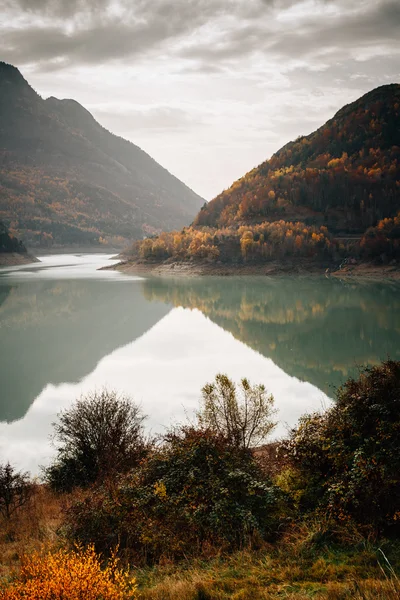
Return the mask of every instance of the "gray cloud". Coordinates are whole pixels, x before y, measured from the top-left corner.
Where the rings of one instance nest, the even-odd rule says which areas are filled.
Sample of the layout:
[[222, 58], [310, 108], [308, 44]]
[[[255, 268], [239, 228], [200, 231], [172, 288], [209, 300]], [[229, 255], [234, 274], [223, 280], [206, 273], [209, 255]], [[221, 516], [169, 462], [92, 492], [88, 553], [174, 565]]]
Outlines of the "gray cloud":
[[167, 42], [191, 30], [197, 29], [209, 21], [228, 10], [232, 0], [227, 2], [208, 0], [188, 0], [172, 3], [164, 0], [125, 2], [113, 4], [106, 0], [77, 0], [69, 2], [42, 0], [21, 0], [7, 3], [11, 15], [17, 13], [18, 5], [23, 14], [34, 14], [37, 18], [33, 25], [14, 26], [11, 16], [2, 32], [0, 47], [6, 59], [20, 63], [38, 61], [60, 61], [60, 65], [73, 62], [100, 63], [145, 52], [158, 44]]
[[306, 23], [300, 31], [281, 35], [268, 48], [269, 52], [275, 52], [281, 56], [297, 57], [311, 54], [326, 49], [331, 52], [356, 48], [363, 44], [371, 46], [375, 44], [388, 43], [395, 43], [397, 49], [400, 32], [400, 4], [395, 0], [390, 0], [385, 2], [370, 4], [368, 10], [364, 9], [353, 13], [340, 15], [321, 24], [319, 20], [313, 19]]
[[[5, 0], [5, 14], [10, 15], [3, 30], [0, 48], [7, 59], [22, 63], [36, 61], [59, 61], [60, 67], [72, 62], [97, 63], [135, 55], [193, 33], [205, 26], [211, 25], [224, 17], [236, 20], [254, 19], [274, 5], [274, 0], [251, 0], [244, 4], [239, 0], [148, 0], [121, 0], [115, 3], [108, 0]], [[18, 21], [14, 27], [14, 17], [35, 17], [33, 24], [26, 21], [22, 26]]]
[[[193, 45], [182, 53], [184, 56], [199, 60], [203, 70], [205, 61], [216, 62], [262, 53], [268, 56], [286, 60], [313, 59], [329, 62], [332, 56], [337, 60], [348, 56], [349, 50], [386, 44], [394, 53], [400, 52], [398, 41], [400, 37], [400, 5], [398, 0], [377, 0], [373, 2], [355, 5], [348, 2], [346, 9], [334, 16], [313, 16], [291, 28], [277, 26], [275, 22], [248, 21], [240, 27], [225, 32], [220, 44], [212, 45], [205, 43], [197, 46]], [[320, 0], [321, 5], [335, 4]]]
[[[354, 0], [316, 0], [322, 11], [315, 10], [313, 15], [290, 23], [277, 19], [282, 11], [299, 7], [300, 3], [293, 0], [249, 0], [244, 3], [239, 0], [124, 0], [117, 2], [103, 0], [6, 0], [5, 11], [11, 16], [1, 32], [0, 49], [5, 60], [19, 64], [40, 62], [43, 68], [55, 69], [78, 64], [98, 64], [136, 56], [144, 56], [155, 51], [176, 55], [183, 60], [198, 61], [199, 72], [213, 72], [239, 58], [258, 54], [285, 59], [314, 58], [342, 54], [361, 45], [397, 44], [400, 33], [400, 5], [397, 0], [371, 0], [361, 3]], [[34, 23], [14, 26], [12, 15], [35, 15]], [[331, 14], [323, 11], [330, 8], [335, 10]], [[195, 72], [194, 62], [188, 68]]]

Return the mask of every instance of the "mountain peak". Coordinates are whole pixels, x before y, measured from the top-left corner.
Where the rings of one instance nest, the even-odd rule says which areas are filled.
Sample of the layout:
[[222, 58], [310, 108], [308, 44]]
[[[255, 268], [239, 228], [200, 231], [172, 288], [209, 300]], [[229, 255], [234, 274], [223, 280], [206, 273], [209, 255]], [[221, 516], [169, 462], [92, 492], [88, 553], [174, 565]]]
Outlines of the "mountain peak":
[[335, 114], [334, 119], [344, 117], [349, 113], [356, 110], [360, 106], [364, 106], [364, 109], [368, 109], [371, 104], [375, 102], [385, 102], [389, 99], [393, 99], [398, 98], [400, 102], [400, 84], [396, 83], [392, 83], [377, 87], [363, 95], [358, 99], [344, 106]]
[[14, 66], [4, 62], [0, 61], [0, 86], [4, 83], [8, 83], [21, 86], [26, 86], [32, 89], [28, 82], [25, 79], [19, 70]]
[[0, 88], [1, 92], [0, 96], [0, 105], [9, 100], [7, 100], [11, 95], [11, 98], [20, 97], [25, 98], [40, 99], [40, 97], [34, 89], [29, 84], [18, 69], [12, 65], [0, 61]]
[[79, 126], [85, 129], [88, 125], [92, 125], [96, 122], [92, 114], [78, 102], [72, 99], [59, 99], [53, 96], [52, 96], [45, 100], [46, 105], [53, 111], [60, 114], [69, 122]]
[[18, 68], [12, 65], [2, 61], [0, 61], [0, 74], [2, 77], [7, 76], [15, 78], [24, 79]]

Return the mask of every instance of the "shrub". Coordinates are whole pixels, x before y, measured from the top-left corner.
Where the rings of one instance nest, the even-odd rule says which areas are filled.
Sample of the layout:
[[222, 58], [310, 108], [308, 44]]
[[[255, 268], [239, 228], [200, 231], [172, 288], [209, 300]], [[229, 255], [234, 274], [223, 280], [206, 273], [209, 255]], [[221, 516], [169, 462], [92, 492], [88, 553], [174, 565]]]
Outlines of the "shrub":
[[124, 600], [136, 598], [136, 588], [134, 579], [130, 578], [128, 572], [118, 568], [118, 559], [113, 555], [106, 567], [102, 569], [99, 556], [97, 556], [93, 548], [89, 547], [85, 550], [80, 549], [76, 552], [67, 551], [62, 549], [55, 553], [41, 554], [35, 553], [25, 558], [18, 578], [0, 591], [0, 600], [20, 600], [24, 598], [31, 600]]
[[16, 472], [9, 462], [3, 465], [0, 464], [0, 513], [8, 520], [10, 519], [12, 514], [20, 507], [26, 503], [31, 498], [33, 491], [33, 487], [30, 481], [27, 473]]
[[293, 464], [301, 473], [304, 486], [301, 505], [305, 508], [324, 507], [340, 518], [353, 517], [357, 522], [372, 525], [378, 529], [398, 527], [400, 519], [400, 363], [389, 360], [381, 365], [365, 369], [357, 380], [349, 379], [338, 392], [336, 404], [324, 414], [315, 414], [302, 418], [298, 427], [292, 433], [286, 448]]
[[142, 424], [144, 419], [139, 407], [132, 403], [129, 398], [119, 396], [116, 392], [104, 389], [100, 392], [91, 393], [82, 397], [68, 410], [61, 412], [58, 416], [58, 422], [53, 424], [55, 432], [54, 437], [58, 444], [56, 461], [45, 470], [45, 476], [52, 489], [59, 491], [69, 491], [76, 486], [86, 486], [98, 480], [103, 479], [114, 473], [127, 472], [138, 464], [146, 452], [146, 443], [144, 439]]
[[205, 548], [220, 547], [231, 549], [238, 547], [255, 535], [259, 538], [272, 535], [277, 531], [283, 494], [262, 473], [250, 450], [235, 448], [222, 436], [208, 430], [185, 427], [167, 435], [161, 448], [152, 454], [137, 471], [121, 479], [118, 486], [106, 486], [91, 492], [90, 497], [83, 498], [70, 509], [67, 522], [67, 531], [70, 537], [83, 543], [94, 542], [98, 550], [106, 551], [118, 542], [137, 561], [150, 562], [158, 559], [162, 556], [177, 557], [202, 553]]
[[226, 437], [231, 444], [237, 447], [247, 448], [258, 445], [263, 442], [275, 426], [271, 418], [273, 411], [273, 395], [268, 395], [264, 386], [260, 384], [252, 386], [246, 378], [242, 379], [237, 389], [234, 383], [225, 374], [218, 374], [213, 383], [206, 384], [202, 389], [203, 403], [202, 409], [197, 413], [200, 424]]

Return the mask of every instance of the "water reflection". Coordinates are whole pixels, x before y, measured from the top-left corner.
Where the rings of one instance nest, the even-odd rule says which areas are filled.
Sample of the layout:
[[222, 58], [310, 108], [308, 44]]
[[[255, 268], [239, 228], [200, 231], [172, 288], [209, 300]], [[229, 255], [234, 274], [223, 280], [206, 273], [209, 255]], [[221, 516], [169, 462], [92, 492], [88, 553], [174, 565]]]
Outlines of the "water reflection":
[[201, 388], [207, 382], [213, 380], [217, 371], [225, 372], [235, 380], [245, 375], [252, 381], [264, 383], [276, 399], [278, 426], [275, 433], [280, 436], [286, 433], [286, 423], [292, 426], [304, 411], [324, 408], [330, 402], [321, 391], [307, 383], [303, 383], [285, 373], [270, 360], [238, 341], [197, 310], [174, 308], [146, 333], [134, 341], [104, 357], [90, 374], [77, 383], [48, 384], [36, 398], [24, 418], [10, 424], [0, 423], [0, 456], [9, 457], [21, 468], [37, 473], [38, 465], [47, 463], [53, 453], [48, 441], [55, 415], [60, 410], [68, 407], [74, 399], [103, 385], [124, 392], [142, 405], [144, 413], [148, 415], [147, 428], [154, 433], [163, 431], [170, 425], [193, 417], [194, 411], [198, 409]]
[[197, 309], [236, 338], [263, 355], [270, 358], [288, 374], [315, 385], [330, 396], [334, 395], [334, 390], [349, 377], [357, 374], [359, 365], [376, 364], [389, 356], [394, 359], [400, 359], [400, 287], [397, 283], [345, 282], [332, 278], [293, 278], [219, 278], [178, 280], [148, 279], [143, 284], [145, 296], [150, 300], [169, 302], [174, 305]]

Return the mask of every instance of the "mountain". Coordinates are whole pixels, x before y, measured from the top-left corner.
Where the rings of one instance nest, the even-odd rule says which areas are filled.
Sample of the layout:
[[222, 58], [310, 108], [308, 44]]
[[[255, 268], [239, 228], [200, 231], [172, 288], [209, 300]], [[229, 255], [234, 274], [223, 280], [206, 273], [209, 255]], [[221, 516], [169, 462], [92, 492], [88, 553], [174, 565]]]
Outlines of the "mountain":
[[87, 110], [73, 100], [59, 100], [53, 97], [44, 100], [35, 92], [15, 67], [0, 62], [0, 218], [11, 224], [28, 245], [75, 244], [83, 245], [107, 242], [121, 246], [126, 240], [142, 238], [144, 234], [163, 229], [180, 228], [191, 221], [204, 201], [137, 146], [109, 132], [99, 124]]
[[234, 183], [230, 188], [202, 207], [191, 226], [175, 232], [163, 232], [159, 236], [136, 242], [125, 253], [126, 261], [163, 262], [201, 261], [205, 263], [229, 263], [233, 265], [255, 263], [259, 266], [276, 263], [275, 269], [297, 270], [338, 268], [344, 258], [386, 261], [400, 257], [400, 84], [379, 87], [341, 110], [330, 121], [309, 136], [301, 137], [285, 146], [265, 162]]
[[344, 107], [330, 120], [311, 135], [299, 137], [296, 141], [287, 144], [269, 159], [237, 181], [228, 189], [202, 208], [192, 224], [196, 227], [207, 226], [219, 228], [279, 220], [300, 221], [317, 226], [324, 225], [333, 233], [360, 233], [380, 219], [393, 216], [400, 209], [400, 84], [393, 84], [380, 87], [368, 93], [355, 102]]

